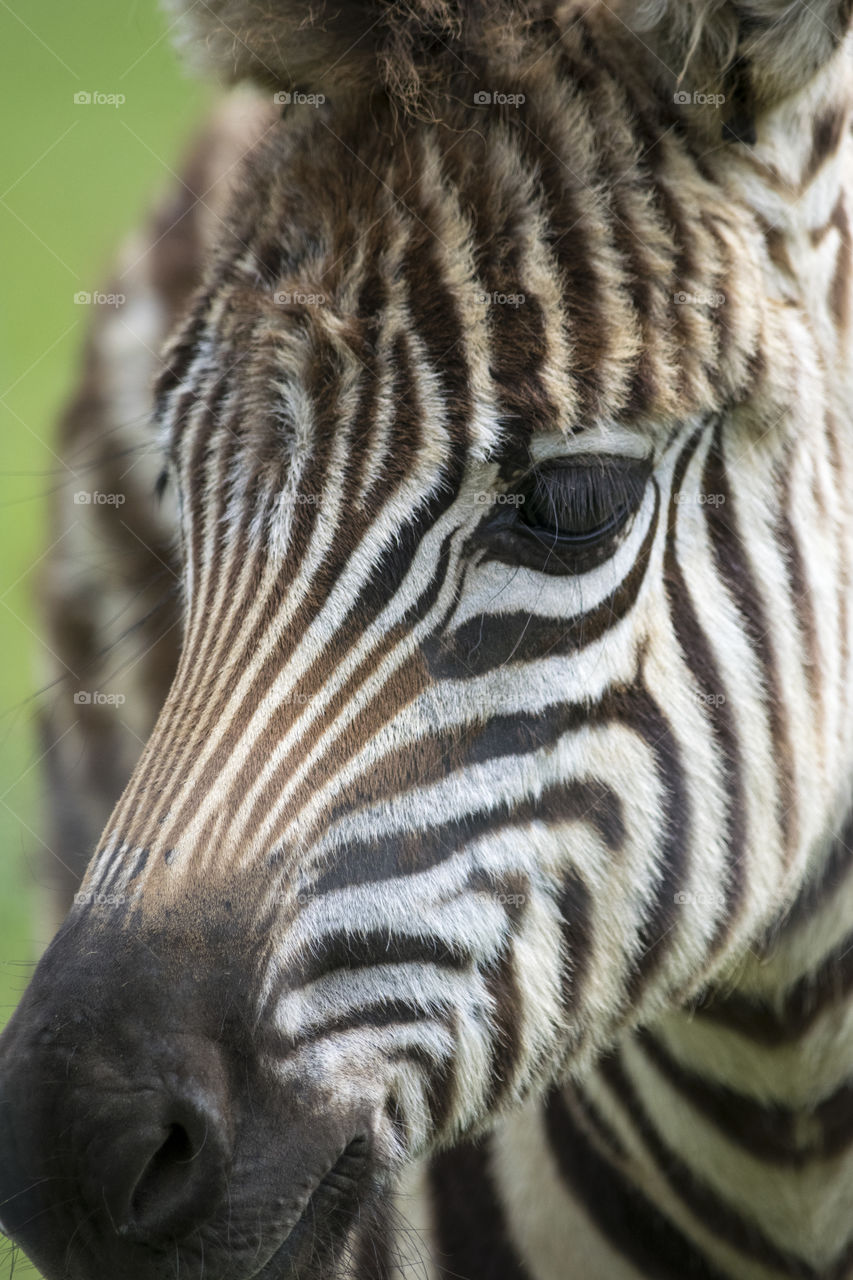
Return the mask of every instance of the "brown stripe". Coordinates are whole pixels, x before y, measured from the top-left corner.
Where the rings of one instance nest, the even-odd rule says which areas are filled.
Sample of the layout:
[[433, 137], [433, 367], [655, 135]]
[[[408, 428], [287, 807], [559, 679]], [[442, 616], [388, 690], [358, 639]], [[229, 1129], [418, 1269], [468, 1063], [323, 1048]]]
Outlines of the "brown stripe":
[[[194, 602], [192, 622], [197, 629], [185, 641], [185, 657], [179, 668], [173, 687], [170, 723], [158, 735], [155, 760], [146, 762], [145, 774], [154, 793], [175, 775], [177, 760], [173, 752], [184, 738], [187, 725], [201, 726], [209, 712], [210, 696], [204, 681], [198, 679], [198, 673], [220, 668], [214, 661], [217, 649], [228, 653], [235, 634], [235, 624], [230, 616], [240, 577], [246, 576], [252, 583], [260, 580], [265, 552], [263, 541], [249, 536], [250, 518], [256, 514], [247, 501], [245, 517], [231, 533], [232, 544], [219, 571], [212, 566], [210, 577], [210, 594]], [[233, 412], [224, 423], [229, 435], [227, 446], [222, 452], [222, 470], [227, 475], [236, 464], [239, 450], [243, 442]], [[213, 496], [213, 527], [221, 526], [224, 517], [228, 485], [221, 485]], [[271, 492], [261, 516], [264, 522], [270, 519], [276, 500], [276, 494]], [[220, 601], [216, 607], [216, 593]]]
[[483, 1104], [483, 1114], [493, 1115], [505, 1100], [509, 1100], [514, 1080], [524, 1049], [522, 1030], [524, 1019], [525, 998], [515, 971], [513, 945], [509, 940], [491, 965], [483, 973], [485, 989], [494, 1004], [489, 1019], [491, 1035], [491, 1056], [488, 1088]]
[[[589, 185], [600, 190], [601, 224], [606, 230], [619, 261], [621, 285], [631, 305], [622, 318], [622, 340], [626, 345], [639, 338], [639, 353], [629, 373], [626, 396], [612, 404], [614, 409], [638, 416], [649, 410], [658, 392], [653, 354], [667, 321], [660, 305], [662, 295], [658, 262], [648, 248], [649, 230], [645, 223], [649, 217], [646, 191], [639, 197], [639, 207], [642, 215], [639, 228], [633, 216], [630, 195], [637, 191], [626, 170], [624, 149], [618, 152], [615, 141], [606, 146], [598, 137], [594, 153], [596, 168]], [[620, 78], [607, 64], [606, 58], [586, 24], [580, 24], [578, 30], [583, 50], [582, 56], [570, 58], [563, 42], [558, 45], [560, 71], [587, 106], [586, 128], [594, 135], [599, 120], [616, 120], [628, 127], [633, 113], [627, 109]], [[616, 292], [614, 300], [621, 300]]]
[[[205, 679], [211, 664], [199, 667], [191, 650], [185, 647], [167, 718], [159, 732], [148, 744], [145, 762], [156, 756], [161, 774], [168, 777], [169, 785], [162, 788], [159, 804], [146, 810], [143, 797], [137, 797], [135, 786], [143, 785], [148, 770], [141, 765], [120, 810], [122, 820], [134, 804], [139, 808], [134, 820], [145, 828], [165, 809], [165, 798], [182, 787], [195, 761], [199, 741], [203, 743], [222, 724], [222, 710], [242, 677], [244, 669], [239, 662], [232, 662], [232, 671], [216, 701], [210, 698]], [[280, 574], [281, 580], [288, 581], [295, 575], [307, 549], [309, 536], [317, 515], [317, 508], [309, 504], [300, 509], [300, 537], [293, 538]], [[330, 456], [331, 431], [321, 430], [306, 470], [302, 492], [320, 492]], [[237, 639], [243, 626], [245, 602], [225, 599], [230, 609], [230, 624], [219, 637], [219, 652], [237, 658]], [[248, 652], [255, 652], [276, 617], [273, 610], [267, 610], [243, 642]], [[175, 846], [186, 823], [188, 806], [184, 806], [179, 815], [173, 814], [169, 831], [160, 833], [161, 843]], [[242, 504], [243, 528], [247, 530], [257, 512], [247, 501]], [[214, 754], [221, 768], [230, 756], [228, 741]], [[243, 702], [238, 718], [243, 724], [249, 719], [248, 706]], [[246, 488], [258, 483], [256, 461]], [[263, 549], [255, 540], [250, 544], [256, 548], [257, 562], [260, 566]], [[291, 649], [283, 645], [282, 663]]]
[[402, 270], [408, 289], [409, 320], [426, 349], [428, 364], [438, 377], [457, 458], [467, 443], [473, 406], [470, 371], [468, 366], [466, 336], [455, 291], [448, 283], [438, 248], [443, 241], [432, 228], [443, 220], [439, 203], [431, 193], [425, 179], [425, 156], [421, 150], [416, 159], [420, 167], [414, 185], [407, 171], [400, 175], [408, 188], [398, 197], [413, 216]]
[[[743, 265], [733, 261], [733, 254], [729, 239], [723, 233], [720, 228], [721, 219], [718, 213], [703, 212], [699, 215], [702, 225], [715, 242], [718, 248], [717, 269], [711, 279], [709, 292], [716, 294], [720, 300], [719, 305], [708, 305], [707, 310], [710, 327], [716, 342], [716, 352], [706, 363], [706, 373], [709, 383], [719, 389], [717, 398], [729, 399], [735, 394], [735, 390], [726, 385], [731, 375], [733, 348], [737, 347], [739, 308], [739, 290], [736, 282]], [[736, 390], [741, 389], [741, 382]]]
[[[659, 225], [665, 229], [669, 272], [665, 283], [671, 304], [680, 291], [694, 292], [699, 281], [706, 289], [710, 284], [703, 255], [699, 253], [691, 218], [672, 190], [670, 175], [685, 166], [702, 170], [702, 156], [693, 150], [680, 122], [667, 112], [667, 103], [650, 103], [646, 89], [636, 81], [639, 70], [629, 63], [621, 68], [617, 80], [629, 85], [630, 108], [641, 149], [639, 158], [631, 157], [642, 177], [642, 188], [651, 200]], [[670, 305], [669, 314], [674, 350], [678, 353], [676, 394], [682, 401], [680, 412], [684, 416], [685, 402], [695, 400], [695, 382], [698, 372], [694, 354], [695, 344], [693, 308], [689, 306]], [[717, 179], [712, 175], [709, 180], [717, 187]]]
[[812, 147], [802, 175], [800, 187], [802, 192], [811, 183], [829, 159], [836, 154], [846, 131], [848, 120], [848, 111], [846, 101], [842, 106], [835, 105], [822, 113], [813, 121]]
[[[792, 279], [796, 279], [796, 272], [790, 257], [788, 239], [785, 233], [777, 226], [770, 223], [758, 213], [754, 215], [766, 242], [769, 258], [781, 273]], [[814, 243], [814, 232], [812, 238]]]
[[[345, 730], [332, 739], [313, 763], [310, 773], [292, 794], [275, 830], [278, 839], [299, 812], [315, 798], [319, 779], [334, 777], [355, 757], [374, 736], [421, 693], [427, 684], [422, 658], [418, 651], [406, 658], [369, 701], [362, 692], [364, 683], [376, 672], [383, 659], [406, 640], [412, 627], [433, 609], [446, 580], [450, 562], [451, 538], [449, 534], [440, 550], [434, 572], [407, 613], [406, 621], [389, 628], [370, 652], [358, 664], [327, 704], [320, 722], [303, 734], [270, 778], [242, 819], [250, 830], [269, 814], [291, 774], [315, 748], [317, 739], [348, 708], [358, 708]], [[374, 574], [376, 585], [368, 583], [361, 599], [371, 601], [369, 608], [356, 602], [351, 613], [359, 615], [356, 634], [370, 621], [396, 589], [410, 565], [409, 544], [416, 542], [422, 530], [415, 525], [400, 531], [398, 544], [378, 565]], [[267, 731], [278, 740], [301, 718], [312, 699], [322, 693], [331, 675], [329, 665], [318, 659], [300, 684], [301, 707], [283, 706], [270, 721]], [[340, 792], [320, 820], [326, 826], [344, 802]], [[340, 629], [342, 638], [332, 658], [339, 661], [349, 637], [346, 619]], [[363, 784], [360, 780], [345, 790], [347, 798], [355, 791], [350, 803], [355, 803]], [[374, 792], [376, 772], [372, 764], [369, 772]], [[251, 769], [246, 770], [246, 778], [251, 784]], [[306, 829], [302, 835], [309, 840], [310, 832]]]
[[521, 256], [518, 244], [523, 220], [530, 220], [531, 210], [521, 201], [519, 190], [506, 190], [496, 166], [490, 163], [484, 137], [477, 132], [470, 132], [461, 143], [455, 136], [442, 158], [449, 180], [458, 191], [460, 220], [465, 218], [468, 210], [476, 209], [473, 254], [480, 287], [487, 296], [523, 297], [525, 301], [516, 307], [498, 304], [487, 306], [490, 372], [497, 389], [500, 414], [513, 424], [521, 438], [536, 430], [552, 429], [558, 414], [542, 383], [542, 370], [549, 350], [547, 321], [541, 305], [521, 273]]
[[[334, 588], [359, 539], [371, 526], [375, 512], [365, 509], [355, 517], [345, 519], [322, 567], [315, 580], [313, 593], [301, 608], [278, 647], [275, 663], [268, 663], [259, 671], [235, 715], [230, 720], [227, 734], [206, 764], [195, 793], [212, 790], [222, 770], [230, 759], [234, 741], [245, 729], [300, 640], [302, 634]], [[397, 390], [398, 418], [405, 413], [418, 432], [421, 412], [412, 389], [408, 346], [401, 336], [397, 354]], [[384, 605], [389, 595], [386, 584], [384, 593], [375, 592], [369, 613], [364, 606], [364, 595], [358, 608], [359, 627], [341, 626], [336, 651], [337, 661], [353, 645]], [[234, 662], [234, 673], [209, 711], [205, 725], [221, 722], [222, 708], [244, 672], [243, 664]], [[307, 551], [308, 539], [298, 528], [280, 578], [285, 584]], [[179, 812], [170, 815], [169, 831], [164, 838], [176, 844], [197, 800], [192, 795]], [[241, 637], [241, 652], [253, 653], [274, 620], [274, 613], [263, 615], [250, 637]], [[397, 485], [402, 483], [413, 458], [403, 443], [394, 453]], [[228, 799], [234, 814], [239, 810], [246, 781], [242, 776], [231, 790]], [[319, 475], [312, 489], [310, 473], [302, 487], [304, 492], [321, 493], [323, 482]], [[234, 609], [232, 628], [236, 644], [242, 619], [242, 609]], [[198, 731], [188, 739], [185, 754], [193, 751], [200, 736]], [[318, 438], [329, 441], [334, 433], [329, 430], [318, 430]], [[390, 476], [385, 476], [385, 496], [395, 487]], [[322, 452], [322, 466], [328, 465], [329, 452], [326, 446]], [[175, 781], [178, 786], [185, 780], [185, 773], [179, 771]], [[309, 504], [312, 525], [317, 508]], [[426, 513], [420, 513], [419, 526], [426, 522]], [[416, 433], [410, 444], [416, 449], [418, 437]], [[453, 497], [445, 495], [443, 501], [448, 504]], [[291, 708], [288, 719], [295, 718]], [[401, 442], [408, 434], [401, 432]], [[204, 685], [203, 673], [198, 674]], [[350, 493], [350, 508], [354, 506]]]
[[[588, 193], [583, 193], [585, 174], [578, 178], [560, 158], [566, 148], [554, 132], [551, 103], [547, 112], [539, 112], [537, 96], [530, 96], [530, 122], [519, 112], [516, 137], [518, 154], [528, 174], [535, 175], [543, 200], [543, 213], [548, 226], [547, 236], [558, 274], [572, 352], [569, 374], [579, 396], [578, 417], [581, 422], [607, 411], [610, 403], [601, 365], [614, 339], [602, 301], [606, 294], [601, 274], [596, 265], [595, 231], [606, 214], [600, 201], [592, 219], [587, 211]], [[563, 72], [567, 103], [575, 98], [571, 77], [576, 69], [570, 64]]]

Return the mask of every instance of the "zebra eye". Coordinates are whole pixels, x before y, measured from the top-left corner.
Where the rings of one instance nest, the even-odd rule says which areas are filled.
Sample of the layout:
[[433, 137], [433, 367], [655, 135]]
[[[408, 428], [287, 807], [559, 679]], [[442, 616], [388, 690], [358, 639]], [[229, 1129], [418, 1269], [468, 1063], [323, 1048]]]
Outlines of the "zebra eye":
[[646, 461], [632, 458], [596, 456], [554, 460], [536, 467], [519, 489], [519, 516], [528, 529], [550, 545], [557, 545], [583, 552], [608, 542], [620, 532], [640, 505], [648, 478], [649, 466]]

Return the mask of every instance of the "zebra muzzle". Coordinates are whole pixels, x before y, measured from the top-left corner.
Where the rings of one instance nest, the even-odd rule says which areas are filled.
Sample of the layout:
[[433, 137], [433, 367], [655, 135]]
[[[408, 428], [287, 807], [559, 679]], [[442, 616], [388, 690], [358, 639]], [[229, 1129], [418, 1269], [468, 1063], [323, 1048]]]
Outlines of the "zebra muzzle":
[[[284, 1280], [292, 1275], [323, 1276], [371, 1188], [376, 1160], [368, 1108], [350, 1100], [336, 1103], [334, 1087], [293, 1083], [269, 1073], [253, 1045], [250, 1026], [229, 1019], [231, 998], [221, 977], [212, 985], [192, 962], [168, 960], [166, 940], [132, 939], [123, 956], [112, 940], [71, 932], [62, 933], [44, 959], [21, 1006], [0, 1040], [0, 1199], [3, 1230], [28, 1253], [48, 1280], [102, 1280], [106, 1274], [129, 1280], [165, 1280], [179, 1272], [187, 1280]], [[234, 990], [247, 989], [249, 972], [231, 958]]]

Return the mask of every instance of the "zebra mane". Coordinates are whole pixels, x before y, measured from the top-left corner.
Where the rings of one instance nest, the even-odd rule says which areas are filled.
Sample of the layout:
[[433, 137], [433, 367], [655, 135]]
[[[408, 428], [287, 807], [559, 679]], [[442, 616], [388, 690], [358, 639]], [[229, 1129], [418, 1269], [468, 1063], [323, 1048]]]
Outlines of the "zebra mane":
[[189, 61], [202, 68], [213, 68], [230, 81], [246, 79], [277, 89], [335, 93], [380, 83], [403, 107], [413, 108], [429, 95], [430, 86], [443, 77], [442, 66], [449, 60], [461, 67], [460, 55], [494, 52], [497, 45], [517, 41], [530, 21], [547, 16], [543, 0], [408, 0], [405, 4], [387, 0], [209, 0], [202, 6], [187, 0], [163, 0], [167, 8], [179, 16], [179, 40]]
[[704, 93], [738, 95], [759, 110], [804, 88], [837, 50], [850, 26], [851, 0], [822, 0], [808, 6], [796, 0], [621, 0], [618, 6], [630, 28], [650, 44], [660, 67], [667, 67], [668, 78]]
[[631, 31], [636, 53], [648, 52], [648, 74], [671, 91], [685, 88], [704, 94], [722, 95], [726, 119], [751, 118], [760, 110], [807, 85], [837, 49], [850, 23], [851, 0], [814, 0], [808, 7], [797, 0], [605, 0], [205, 0], [162, 0], [178, 20], [179, 39], [189, 61], [232, 80], [248, 79], [277, 90], [301, 90], [331, 95], [381, 85], [405, 110], [419, 112], [435, 92], [452, 92], [452, 81], [478, 65], [515, 66], [529, 26], [548, 20], [568, 29], [582, 12], [597, 9], [617, 40]]

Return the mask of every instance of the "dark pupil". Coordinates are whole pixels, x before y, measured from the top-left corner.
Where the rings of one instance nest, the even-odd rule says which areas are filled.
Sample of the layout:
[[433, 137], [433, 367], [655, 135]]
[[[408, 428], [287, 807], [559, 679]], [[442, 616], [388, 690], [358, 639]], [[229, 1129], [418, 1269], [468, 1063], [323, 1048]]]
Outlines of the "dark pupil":
[[542, 465], [533, 473], [523, 491], [522, 519], [533, 528], [567, 540], [581, 543], [595, 541], [620, 528], [640, 503], [647, 475], [645, 466], [632, 460], [619, 460], [606, 464], [599, 461], [588, 463], [559, 463]]

